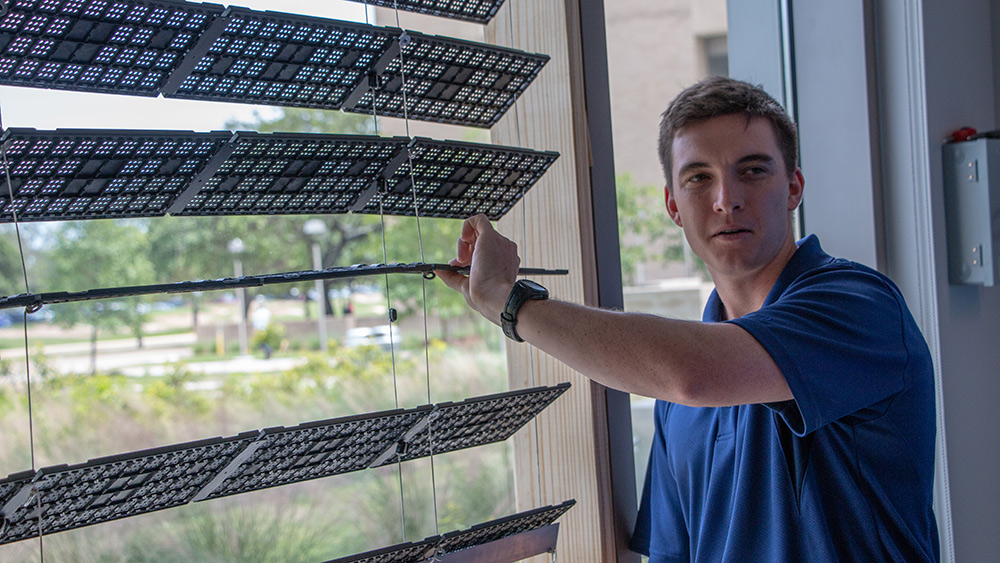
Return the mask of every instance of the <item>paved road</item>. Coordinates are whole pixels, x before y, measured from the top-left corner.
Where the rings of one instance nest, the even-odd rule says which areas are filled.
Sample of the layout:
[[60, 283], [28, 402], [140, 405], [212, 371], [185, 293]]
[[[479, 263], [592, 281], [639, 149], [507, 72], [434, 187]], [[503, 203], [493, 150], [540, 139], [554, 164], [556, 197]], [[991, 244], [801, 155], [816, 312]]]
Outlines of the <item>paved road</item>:
[[[162, 376], [170, 372], [174, 363], [192, 357], [195, 340], [194, 332], [147, 337], [143, 339], [143, 347], [139, 348], [136, 338], [105, 340], [98, 341], [97, 371], [121, 373], [128, 376]], [[194, 373], [215, 374], [283, 371], [305, 362], [303, 358], [279, 358], [265, 359], [252, 356], [241, 356], [227, 360], [185, 363], [185, 367]], [[89, 341], [42, 346], [42, 351], [52, 367], [65, 373], [89, 373], [91, 369], [91, 346]], [[24, 347], [0, 349], [0, 358], [21, 362], [24, 358]], [[32, 347], [29, 339], [29, 349], [33, 354], [37, 348]]]

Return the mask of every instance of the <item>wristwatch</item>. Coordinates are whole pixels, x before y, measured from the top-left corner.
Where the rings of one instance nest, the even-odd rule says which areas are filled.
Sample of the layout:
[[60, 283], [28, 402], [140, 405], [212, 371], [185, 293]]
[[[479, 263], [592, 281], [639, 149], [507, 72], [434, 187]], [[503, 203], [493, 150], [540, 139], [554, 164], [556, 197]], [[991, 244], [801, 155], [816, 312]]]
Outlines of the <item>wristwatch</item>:
[[507, 299], [504, 310], [501, 315], [501, 326], [505, 335], [516, 342], [524, 341], [517, 333], [516, 328], [518, 311], [527, 300], [546, 300], [550, 296], [547, 289], [534, 281], [523, 279], [515, 283]]

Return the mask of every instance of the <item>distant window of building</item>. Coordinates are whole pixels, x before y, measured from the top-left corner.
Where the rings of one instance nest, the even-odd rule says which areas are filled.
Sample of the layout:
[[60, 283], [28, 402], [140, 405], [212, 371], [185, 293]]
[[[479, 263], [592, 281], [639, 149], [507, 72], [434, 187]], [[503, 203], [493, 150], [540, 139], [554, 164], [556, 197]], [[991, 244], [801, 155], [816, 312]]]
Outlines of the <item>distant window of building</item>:
[[726, 34], [718, 36], [706, 37], [701, 40], [706, 71], [708, 76], [728, 76], [728, 47]]

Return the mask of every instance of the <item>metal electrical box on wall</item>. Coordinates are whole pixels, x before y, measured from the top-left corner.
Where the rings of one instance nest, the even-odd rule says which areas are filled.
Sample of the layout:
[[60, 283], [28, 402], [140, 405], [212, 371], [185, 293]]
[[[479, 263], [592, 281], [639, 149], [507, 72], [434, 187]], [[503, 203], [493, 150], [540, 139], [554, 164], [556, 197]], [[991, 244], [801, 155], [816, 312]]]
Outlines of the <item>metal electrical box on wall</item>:
[[943, 152], [945, 203], [948, 244], [949, 278], [952, 284], [993, 286], [1000, 277], [1000, 138], [981, 138], [968, 141], [944, 144]]

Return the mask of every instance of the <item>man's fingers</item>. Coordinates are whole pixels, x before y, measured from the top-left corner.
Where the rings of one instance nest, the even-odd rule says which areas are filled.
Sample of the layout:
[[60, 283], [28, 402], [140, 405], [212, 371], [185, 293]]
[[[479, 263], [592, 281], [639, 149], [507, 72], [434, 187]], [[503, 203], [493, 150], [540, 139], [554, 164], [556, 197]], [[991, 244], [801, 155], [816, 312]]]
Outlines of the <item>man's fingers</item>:
[[445, 285], [454, 290], [461, 291], [463, 285], [467, 284], [468, 277], [457, 272], [449, 271], [436, 270], [435, 273], [445, 284]]
[[478, 214], [465, 220], [463, 224], [462, 232], [457, 243], [457, 259], [460, 265], [467, 266], [471, 264], [477, 241], [481, 235], [494, 231], [494, 229], [487, 216], [483, 214]]
[[470, 265], [475, 245], [474, 241], [470, 242], [460, 238], [457, 244], [457, 258], [451, 261], [453, 265], [465, 266]]

